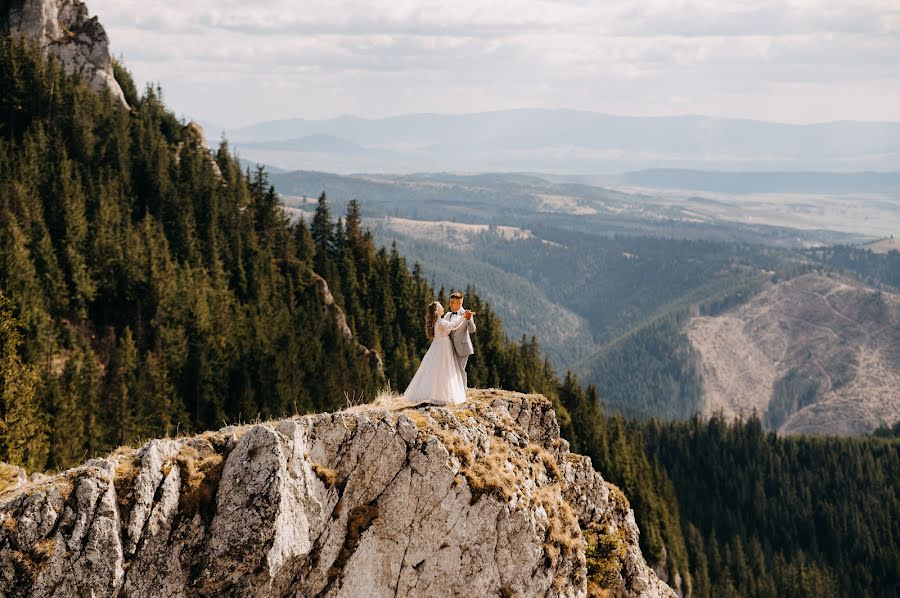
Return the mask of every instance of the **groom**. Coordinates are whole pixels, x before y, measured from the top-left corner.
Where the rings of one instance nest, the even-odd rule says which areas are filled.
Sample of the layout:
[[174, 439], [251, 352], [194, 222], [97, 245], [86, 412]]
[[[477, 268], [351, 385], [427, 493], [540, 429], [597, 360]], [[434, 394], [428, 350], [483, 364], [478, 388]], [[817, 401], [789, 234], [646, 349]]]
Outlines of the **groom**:
[[473, 313], [463, 309], [462, 305], [463, 299], [463, 294], [459, 292], [455, 292], [450, 295], [448, 313], [443, 317], [452, 323], [456, 321], [455, 318], [461, 317], [468, 320], [468, 324], [457, 329], [451, 332], [450, 336], [456, 355], [460, 370], [462, 374], [465, 387], [468, 387], [467, 382], [467, 375], [465, 370], [469, 356], [474, 354], [474, 348], [470, 337], [470, 333], [475, 333], [476, 327], [473, 317]]

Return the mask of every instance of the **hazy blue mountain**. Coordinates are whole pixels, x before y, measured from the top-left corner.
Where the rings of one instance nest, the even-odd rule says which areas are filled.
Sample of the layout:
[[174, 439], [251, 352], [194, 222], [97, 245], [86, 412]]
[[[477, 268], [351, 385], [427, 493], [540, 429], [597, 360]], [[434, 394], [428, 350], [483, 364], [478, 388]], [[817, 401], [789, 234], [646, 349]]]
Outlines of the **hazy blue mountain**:
[[242, 158], [239, 158], [240, 163], [243, 170], [249, 169], [254, 170], [259, 166], [263, 166], [267, 172], [271, 174], [286, 173], [287, 171], [272, 165], [266, 164], [262, 164], [259, 162]]
[[[247, 157], [266, 160], [285, 168], [319, 169], [346, 172], [410, 172], [440, 169], [476, 171], [521, 171], [578, 174], [612, 173], [653, 168], [734, 170], [739, 171], [827, 170], [842, 171], [887, 170], [896, 168], [900, 154], [900, 123], [851, 121], [800, 125], [698, 116], [651, 117], [628, 117], [573, 110], [524, 109], [456, 115], [417, 114], [375, 119], [346, 116], [325, 120], [292, 119], [266, 122], [225, 131]], [[337, 138], [358, 149], [348, 160], [344, 143], [335, 150], [319, 145], [312, 156], [306, 143], [287, 152], [284, 142], [318, 136]]]
[[678, 189], [736, 194], [753, 193], [858, 193], [863, 192], [880, 193], [900, 191], [900, 172], [733, 172], [662, 169], [653, 169], [626, 173], [613, 177], [596, 177], [594, 181], [609, 184], [619, 184], [657, 189]]
[[262, 148], [302, 152], [326, 152], [344, 154], [365, 154], [368, 150], [356, 144], [336, 136], [325, 134], [313, 134], [297, 138], [260, 142], [245, 142], [240, 145], [244, 148]]

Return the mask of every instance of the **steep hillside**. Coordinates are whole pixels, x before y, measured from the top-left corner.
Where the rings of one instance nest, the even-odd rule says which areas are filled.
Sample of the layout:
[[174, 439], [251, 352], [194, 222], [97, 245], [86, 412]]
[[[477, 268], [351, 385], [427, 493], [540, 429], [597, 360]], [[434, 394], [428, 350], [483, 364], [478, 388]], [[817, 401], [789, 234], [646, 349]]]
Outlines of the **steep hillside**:
[[693, 317], [684, 329], [699, 357], [703, 389], [702, 412], [709, 414], [719, 411], [730, 417], [758, 413], [766, 425], [783, 433], [850, 434], [868, 432], [885, 423], [893, 424], [900, 416], [900, 294], [875, 289], [850, 279], [818, 274], [809, 274], [768, 286], [744, 304], [714, 316]]
[[153, 440], [138, 450], [123, 449], [43, 481], [0, 495], [0, 590], [4, 595], [181, 596], [544, 596], [676, 596], [645, 563], [638, 546], [638, 530], [626, 497], [592, 469], [590, 459], [569, 452], [549, 401], [541, 396], [471, 390], [468, 403], [458, 407], [380, 408], [372, 406], [219, 430], [191, 438]]
[[[503, 321], [505, 328], [514, 337], [536, 337], [554, 367], [563, 370], [571, 364], [588, 355], [594, 345], [590, 324], [581, 316], [554, 300], [548, 293], [527, 276], [507, 270], [484, 259], [481, 250], [485, 238], [504, 234], [503, 229], [490, 229], [486, 226], [478, 234], [468, 234], [469, 229], [479, 226], [452, 223], [441, 228], [427, 225], [418, 227], [407, 234], [399, 234], [388, 229], [384, 220], [373, 220], [372, 231], [378, 241], [395, 243], [401, 253], [415, 260], [437, 285], [449, 288], [463, 280], [489, 301]], [[396, 226], [396, 219], [390, 219], [390, 226]], [[521, 231], [520, 235], [527, 235], [530, 231]]]

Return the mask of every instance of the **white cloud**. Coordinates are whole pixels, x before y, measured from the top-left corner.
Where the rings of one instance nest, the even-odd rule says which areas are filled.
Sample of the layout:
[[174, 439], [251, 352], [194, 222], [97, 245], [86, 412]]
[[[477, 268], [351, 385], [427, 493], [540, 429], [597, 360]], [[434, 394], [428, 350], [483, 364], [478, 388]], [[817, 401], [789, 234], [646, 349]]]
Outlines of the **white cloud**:
[[345, 113], [376, 116], [413, 112], [464, 112], [520, 107], [566, 107], [626, 114], [670, 114], [697, 113], [799, 122], [843, 119], [900, 120], [900, 3], [892, 0], [853, 2], [834, 0], [773, 1], [655, 0], [604, 2], [553, 0], [457, 0], [453, 2], [394, 0], [303, 2], [284, 0], [241, 1], [89, 0], [89, 5], [107, 29], [114, 54], [121, 54], [139, 82], [160, 82], [172, 107], [185, 114], [233, 127], [262, 120], [295, 117], [322, 118]]

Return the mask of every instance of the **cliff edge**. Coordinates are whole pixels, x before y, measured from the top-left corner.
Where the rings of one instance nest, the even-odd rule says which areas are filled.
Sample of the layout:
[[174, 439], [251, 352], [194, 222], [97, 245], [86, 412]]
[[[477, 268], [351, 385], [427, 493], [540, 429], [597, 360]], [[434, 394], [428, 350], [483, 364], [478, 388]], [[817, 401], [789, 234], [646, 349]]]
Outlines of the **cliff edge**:
[[569, 453], [550, 402], [542, 396], [476, 389], [461, 406], [379, 407], [365, 404], [342, 411], [227, 428], [186, 438], [152, 440], [138, 450], [123, 448], [106, 457], [0, 494], [0, 596], [368, 596], [675, 596], [644, 562], [638, 544], [638, 529], [625, 496], [592, 468], [589, 458]]
[[39, 45], [49, 54], [59, 58], [69, 73], [78, 72], [96, 92], [107, 88], [120, 103], [127, 105], [123, 92], [114, 75], [108, 36], [96, 16], [90, 18], [87, 6], [79, 0], [13, 0], [4, 4], [5, 14], [0, 14], [0, 32], [21, 36]]

